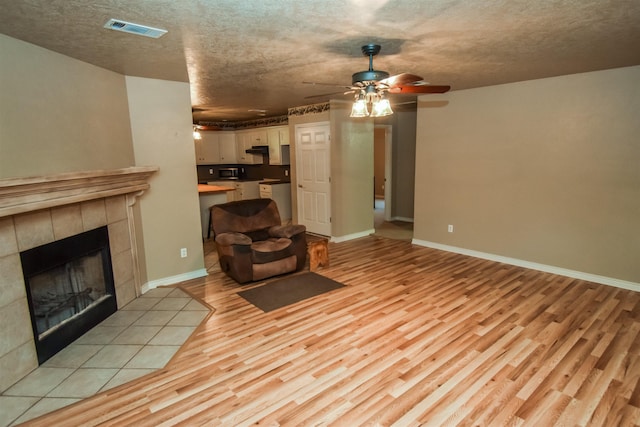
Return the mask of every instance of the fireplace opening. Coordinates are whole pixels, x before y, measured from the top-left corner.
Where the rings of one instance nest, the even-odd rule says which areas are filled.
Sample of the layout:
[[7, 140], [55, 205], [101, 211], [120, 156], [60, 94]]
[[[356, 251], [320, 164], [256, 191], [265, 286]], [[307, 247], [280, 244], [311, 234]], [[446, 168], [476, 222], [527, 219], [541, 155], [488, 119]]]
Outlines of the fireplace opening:
[[118, 310], [117, 306], [109, 246], [108, 228], [105, 226], [25, 251], [20, 254], [25, 281], [38, 361], [41, 364], [100, 322]]

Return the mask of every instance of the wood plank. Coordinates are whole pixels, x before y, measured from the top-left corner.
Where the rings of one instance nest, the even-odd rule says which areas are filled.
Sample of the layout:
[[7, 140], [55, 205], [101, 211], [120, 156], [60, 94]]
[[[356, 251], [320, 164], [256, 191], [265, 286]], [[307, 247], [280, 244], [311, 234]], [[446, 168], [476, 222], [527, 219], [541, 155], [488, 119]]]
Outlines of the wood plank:
[[370, 237], [329, 245], [331, 264], [320, 272], [348, 287], [265, 314], [239, 297], [236, 292], [251, 286], [239, 286], [213, 266], [210, 276], [183, 283], [183, 289], [217, 310], [205, 321], [165, 369], [34, 420], [29, 425], [96, 424], [149, 426], [154, 425], [450, 425], [634, 425], [640, 418], [640, 293], [422, 247], [384, 238]]

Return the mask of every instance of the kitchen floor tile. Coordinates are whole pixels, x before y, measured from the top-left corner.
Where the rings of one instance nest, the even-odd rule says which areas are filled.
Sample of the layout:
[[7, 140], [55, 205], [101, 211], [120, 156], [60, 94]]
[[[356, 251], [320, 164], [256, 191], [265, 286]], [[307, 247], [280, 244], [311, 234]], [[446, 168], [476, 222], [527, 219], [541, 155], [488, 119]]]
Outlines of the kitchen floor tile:
[[182, 310], [185, 311], [210, 311], [209, 308], [204, 305], [200, 303], [196, 300], [192, 299]]
[[103, 345], [83, 345], [74, 343], [65, 348], [41, 365], [43, 367], [70, 368], [78, 368], [104, 347]]
[[84, 364], [83, 364], [82, 368], [121, 368], [130, 360], [142, 349], [143, 345], [108, 345], [101, 350]]
[[73, 373], [76, 370], [72, 368], [48, 368], [42, 367], [35, 370], [4, 392], [4, 395], [13, 396], [22, 396], [41, 397], [45, 396]]
[[145, 293], [140, 296], [142, 298], [163, 298], [167, 296], [177, 288], [166, 288], [160, 287], [162, 288], [157, 288], [151, 289]]
[[77, 398], [42, 398], [19, 418], [16, 422], [16, 424], [20, 424], [45, 414], [69, 405], [82, 399]]
[[105, 326], [130, 326], [143, 315], [144, 315], [146, 311], [128, 310], [119, 310], [100, 323], [100, 325]]
[[130, 361], [124, 367], [125, 369], [146, 368], [151, 368], [156, 369], [163, 368], [175, 354], [179, 350], [180, 346], [179, 345], [171, 346], [151, 345], [147, 345]]
[[195, 327], [185, 326], [164, 326], [158, 333], [148, 344], [153, 346], [162, 345], [180, 345], [184, 343], [195, 329]]
[[160, 326], [165, 326], [179, 311], [153, 311], [148, 311], [133, 324], [135, 326], [151, 326], [155, 325]]
[[48, 397], [86, 398], [91, 396], [97, 392], [116, 375], [119, 369], [86, 369], [82, 368], [77, 370], [57, 387], [50, 392], [47, 396]]
[[162, 298], [146, 297], [148, 298], [137, 298], [126, 305], [119, 310], [139, 310], [146, 311], [152, 309], [152, 307], [162, 300]]
[[113, 340], [111, 344], [138, 344], [143, 345], [147, 343], [161, 330], [162, 326], [136, 326], [134, 325], [127, 328]]
[[178, 311], [184, 308], [188, 304], [191, 299], [189, 298], [181, 298], [175, 297], [177, 298], [164, 298], [153, 307], [154, 310], [171, 310]]
[[202, 321], [209, 313], [208, 311], [180, 311], [168, 324], [168, 326], [198, 326]]
[[108, 344], [112, 342], [114, 338], [124, 331], [126, 328], [126, 326], [106, 326], [99, 324], [86, 333], [76, 340], [73, 344]]
[[156, 369], [145, 369], [139, 368], [137, 369], [122, 369], [99, 391], [104, 391], [118, 386], [148, 374], [156, 371]]
[[178, 288], [174, 288], [167, 296], [167, 297], [172, 298], [190, 298], [190, 295], [183, 291], [182, 289]]
[[35, 397], [22, 397], [0, 396], [0, 426], [8, 426], [22, 414], [38, 402], [39, 398]]

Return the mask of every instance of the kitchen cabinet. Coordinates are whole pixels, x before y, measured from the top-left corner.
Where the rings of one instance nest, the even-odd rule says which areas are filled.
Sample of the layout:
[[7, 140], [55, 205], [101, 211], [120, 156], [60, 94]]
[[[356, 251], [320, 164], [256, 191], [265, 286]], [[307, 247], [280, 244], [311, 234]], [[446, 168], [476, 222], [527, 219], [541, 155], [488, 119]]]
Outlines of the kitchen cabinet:
[[241, 164], [263, 164], [263, 159], [262, 155], [250, 154], [246, 153], [246, 150], [258, 145], [267, 145], [266, 130], [252, 130], [248, 131], [240, 131], [236, 132], [237, 161]]
[[283, 224], [290, 223], [292, 218], [291, 199], [291, 183], [264, 183], [259, 185], [260, 198], [269, 198], [275, 201]]
[[244, 181], [240, 182], [237, 182], [234, 184], [236, 189], [235, 194], [235, 200], [243, 200], [259, 198], [260, 194], [259, 181]]
[[256, 180], [252, 181], [241, 181], [228, 180], [224, 181], [215, 181], [207, 182], [208, 185], [227, 187], [231, 187], [236, 190], [227, 193], [228, 201], [232, 201], [252, 199], [260, 197], [260, 188], [259, 181]]
[[195, 140], [196, 163], [200, 165], [213, 164], [219, 163], [220, 159], [218, 137], [215, 132], [200, 132], [201, 136], [201, 140]]
[[290, 165], [289, 140], [289, 130], [288, 126], [279, 126], [267, 128], [267, 140], [269, 148], [269, 164], [274, 165]]
[[223, 131], [201, 131], [200, 133], [202, 138], [199, 140], [195, 140], [196, 156], [197, 164], [201, 165], [218, 164], [233, 164], [237, 163], [237, 156], [235, 132]]
[[237, 163], [237, 158], [236, 139], [235, 132], [219, 132], [219, 155], [221, 164], [233, 164]]

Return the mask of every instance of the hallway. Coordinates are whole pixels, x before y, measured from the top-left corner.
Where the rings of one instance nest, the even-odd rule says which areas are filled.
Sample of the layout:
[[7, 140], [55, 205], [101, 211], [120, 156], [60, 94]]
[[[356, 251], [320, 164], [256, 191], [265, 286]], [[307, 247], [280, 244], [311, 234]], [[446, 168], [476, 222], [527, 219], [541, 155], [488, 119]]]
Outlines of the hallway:
[[385, 203], [384, 199], [375, 199], [374, 222], [375, 233], [372, 235], [398, 240], [411, 241], [413, 237], [413, 223], [405, 221], [385, 221], [384, 218]]

